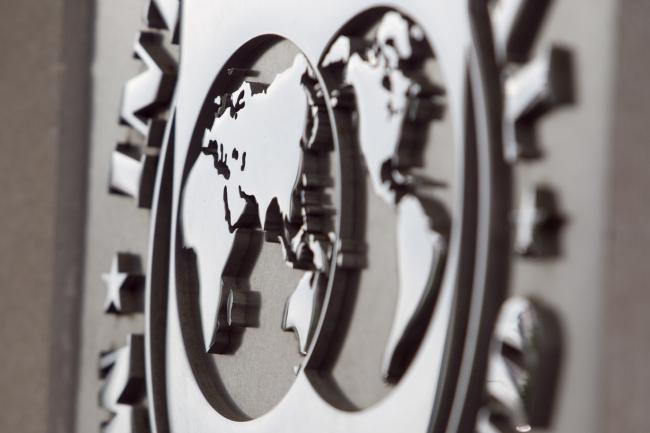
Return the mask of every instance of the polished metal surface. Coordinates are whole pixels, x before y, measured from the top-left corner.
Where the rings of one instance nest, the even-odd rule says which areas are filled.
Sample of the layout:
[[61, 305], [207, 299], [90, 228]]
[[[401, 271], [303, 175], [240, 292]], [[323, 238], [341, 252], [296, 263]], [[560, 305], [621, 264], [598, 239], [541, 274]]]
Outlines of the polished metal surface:
[[175, 39], [178, 31], [178, 16], [180, 8], [180, 0], [149, 0], [146, 10], [146, 19], [147, 23], [151, 28], [160, 29], [166, 29], [171, 31]]
[[144, 311], [144, 278], [141, 261], [137, 255], [126, 253], [117, 253], [114, 258], [109, 272], [101, 276], [106, 286], [106, 299], [104, 305], [104, 309], [107, 313], [122, 314], [131, 314]]
[[561, 340], [557, 319], [548, 309], [529, 299], [521, 298], [511, 298], [504, 305], [497, 321], [486, 381], [487, 402], [479, 417], [478, 432], [492, 432], [529, 431], [534, 427], [548, 427], [553, 408], [551, 404], [558, 377], [558, 362], [560, 358]]
[[352, 87], [358, 108], [359, 124], [359, 144], [375, 194], [396, 210], [396, 230], [399, 284], [396, 312], [382, 363], [382, 372], [387, 380], [401, 377], [405, 366], [397, 346], [414, 344], [412, 334], [418, 332], [418, 323], [427, 320], [430, 304], [435, 302], [446, 250], [446, 235], [435, 230], [436, 226], [448, 229], [448, 213], [437, 199], [431, 196], [423, 197], [422, 186], [436, 183], [419, 173], [412, 173], [422, 158], [420, 149], [422, 138], [413, 139], [406, 134], [416, 137], [445, 109], [440, 100], [444, 92], [440, 86], [407, 70], [408, 77], [400, 67], [400, 62], [423, 62], [426, 55], [423, 29], [409, 22], [397, 12], [388, 12], [382, 17], [372, 41], [365, 42], [357, 39], [355, 49], [348, 36], [340, 36], [322, 61], [325, 68], [336, 65], [343, 68], [343, 85]]
[[[329, 146], [316, 140], [302, 140], [305, 133], [319, 137], [318, 107], [308, 98], [312, 91], [307, 87], [316, 85], [306, 59], [298, 54], [288, 69], [279, 73], [269, 85], [246, 81], [231, 94], [215, 97], [215, 120], [202, 139], [201, 153], [190, 171], [184, 191], [182, 213], [184, 246], [193, 250], [197, 260], [202, 326], [206, 351], [219, 353], [229, 351], [230, 339], [226, 334], [229, 324], [225, 317], [223, 305], [230, 293], [248, 291], [246, 277], [261, 240], [253, 231], [262, 228], [268, 241], [281, 243], [286, 264], [309, 271], [326, 272], [331, 255], [331, 235], [325, 223], [327, 210], [321, 206], [325, 193], [320, 188], [305, 184], [303, 179], [319, 173], [312, 168], [324, 157], [313, 150]], [[294, 204], [294, 196], [319, 195], [317, 204]], [[312, 299], [300, 314], [311, 317], [314, 304]], [[310, 328], [299, 334], [304, 352]], [[305, 120], [313, 116], [311, 127], [314, 131], [306, 131]], [[290, 313], [298, 307], [292, 303], [288, 307]], [[312, 294], [318, 289], [311, 287]]]
[[504, 135], [506, 142], [505, 157], [514, 162], [517, 158], [532, 158], [539, 157], [541, 153], [535, 139], [534, 123], [553, 106], [558, 106], [569, 103], [572, 99], [571, 86], [570, 56], [567, 51], [557, 47], [554, 47], [541, 57], [507, 75], [505, 80]]
[[[414, 1], [381, 7], [370, 0], [306, 5], [294, 0], [249, 3], [194, 0], [180, 3], [151, 1], [147, 14], [150, 27], [169, 29], [167, 41], [180, 44], [179, 76], [174, 89], [176, 70], [160, 33], [142, 32], [135, 51], [148, 70], [126, 84], [120, 119], [144, 137], [145, 145], [120, 145], [114, 154], [110, 187], [153, 209], [146, 289], [146, 376], [150, 429], [159, 432], [271, 432], [430, 431], [456, 433], [499, 429], [494, 416], [507, 418], [507, 428], [525, 429], [548, 422], [538, 409], [551, 405], [553, 393], [536, 381], [559, 362], [538, 339], [551, 334], [549, 345], [560, 341], [559, 331], [526, 301], [511, 299], [495, 322], [507, 292], [512, 251], [531, 258], [548, 255], [560, 231], [547, 232], [561, 220], [551, 192], [539, 187], [526, 196], [515, 213], [510, 195], [514, 182], [511, 163], [541, 155], [534, 136], [536, 121], [552, 108], [572, 101], [571, 60], [567, 49], [553, 48], [546, 57], [534, 59], [529, 52], [549, 2], [509, 0], [488, 2]], [[230, 388], [227, 365], [243, 360], [250, 343], [258, 332], [295, 331], [300, 362], [290, 367], [295, 378], [264, 410], [249, 410]], [[379, 281], [377, 296], [393, 293], [393, 315], [382, 319], [387, 330], [377, 366], [358, 356], [355, 369], [383, 384], [385, 391], [367, 404], [356, 399], [339, 376], [361, 319], [354, 316], [368, 281]], [[267, 305], [273, 305], [275, 277], [260, 288], [253, 283], [265, 253], [275, 245], [281, 252], [284, 269], [293, 272], [283, 313], [269, 321]], [[118, 263], [106, 278], [109, 290], [108, 310], [132, 312], [121, 293], [129, 272]], [[392, 222], [381, 227], [391, 241], [367, 236], [375, 220]], [[131, 411], [140, 409], [139, 402], [124, 401]], [[377, 266], [379, 255], [395, 269]], [[507, 409], [504, 415], [491, 404], [495, 400]], [[513, 358], [497, 345], [519, 352]], [[490, 345], [496, 351], [487, 367]], [[103, 404], [115, 413], [110, 399]], [[520, 357], [529, 363], [514, 366]]]
[[542, 153], [536, 141], [535, 122], [552, 108], [571, 103], [574, 98], [573, 91], [571, 55], [565, 48], [556, 46], [549, 48], [536, 58], [531, 60], [531, 52], [549, 7], [553, 2], [549, 0], [532, 1], [522, 0], [492, 0], [491, 5], [491, 14], [494, 36], [494, 47], [498, 63], [502, 68], [504, 107], [503, 131], [505, 146], [505, 157], [511, 162], [521, 159], [538, 158]]
[[141, 403], [145, 392], [144, 353], [144, 335], [129, 335], [126, 346], [121, 348], [100, 354], [99, 371], [101, 377], [105, 378], [105, 383], [99, 393], [99, 405], [111, 415], [103, 425], [101, 431], [107, 433], [144, 433], [149, 431], [148, 425], [147, 410]]
[[158, 158], [156, 154], [146, 154], [137, 146], [129, 144], [118, 144], [111, 157], [111, 169], [109, 185], [109, 192], [116, 194], [125, 195], [134, 198], [138, 207], [145, 208], [150, 208], [153, 192]]
[[559, 233], [562, 223], [562, 219], [553, 190], [544, 186], [538, 186], [533, 189], [526, 191], [520, 201], [520, 206], [514, 218], [516, 224], [515, 243], [514, 249], [517, 253], [525, 256], [550, 257], [558, 255], [560, 251], [559, 238]]
[[131, 127], [142, 135], [147, 135], [149, 128], [147, 119], [151, 118], [153, 113], [169, 102], [173, 90], [174, 82], [176, 77], [175, 62], [164, 48], [162, 44], [163, 40], [160, 34], [152, 32], [141, 32], [138, 36], [134, 45], [134, 56], [142, 61], [148, 69], [138, 76], [132, 79], [125, 85], [120, 116], [120, 120]]

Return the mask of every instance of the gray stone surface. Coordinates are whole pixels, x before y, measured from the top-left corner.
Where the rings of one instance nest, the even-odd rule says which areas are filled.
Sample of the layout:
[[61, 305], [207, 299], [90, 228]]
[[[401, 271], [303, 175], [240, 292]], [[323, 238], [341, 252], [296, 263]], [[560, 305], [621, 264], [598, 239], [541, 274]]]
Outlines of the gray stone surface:
[[43, 432], [46, 427], [49, 349], [48, 345], [50, 313], [54, 275], [54, 215], [56, 207], [56, 189], [57, 113], [60, 102], [56, 84], [60, 76], [57, 57], [61, 47], [61, 25], [51, 17], [61, 15], [61, 1], [56, 1], [43, 5], [35, 0], [19, 3], [3, 2], [0, 6], [0, 17], [13, 17], [8, 23], [5, 18], [0, 29], [0, 51], [3, 56], [0, 72], [0, 116], [3, 126], [0, 130], [0, 183], [3, 191], [0, 219], [2, 234], [0, 245], [0, 344], [3, 352], [0, 373], [0, 431]]
[[89, 3], [71, 6], [71, 2], [56, 0], [46, 2], [28, 1], [0, 3], [0, 51], [2, 58], [0, 74], [0, 183], [3, 192], [0, 210], [0, 391], [0, 432], [69, 432], [73, 401], [76, 372], [76, 321], [78, 309], [80, 265], [84, 217], [85, 135], [87, 122], [85, 102], [87, 94], [87, 42], [90, 38]]
[[603, 333], [601, 337], [604, 355], [599, 384], [602, 388], [603, 427], [606, 432], [624, 431], [641, 433], [648, 430], [648, 410], [650, 398], [650, 372], [647, 367], [650, 355], [650, 228], [650, 88], [647, 81], [650, 76], [650, 59], [646, 47], [650, 39], [650, 29], [647, 24], [650, 13], [650, 3], [642, 0], [626, 0], [621, 3], [619, 18], [620, 34], [617, 49], [616, 96], [612, 106], [615, 125], [609, 154], [612, 170], [608, 186], [610, 218], [607, 236], [610, 247], [608, 251], [608, 277], [605, 281]]

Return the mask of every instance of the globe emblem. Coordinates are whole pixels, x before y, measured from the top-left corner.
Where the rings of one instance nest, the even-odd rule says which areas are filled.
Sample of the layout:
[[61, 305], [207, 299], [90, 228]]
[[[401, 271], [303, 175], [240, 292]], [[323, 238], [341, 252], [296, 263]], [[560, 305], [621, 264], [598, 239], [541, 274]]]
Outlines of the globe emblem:
[[[278, 74], [269, 85], [245, 81], [233, 93], [215, 98], [215, 122], [205, 132], [200, 155], [188, 176], [183, 205], [183, 230], [185, 245], [196, 252], [199, 277], [202, 312], [202, 325], [206, 351], [219, 353], [227, 350], [229, 342], [225, 328], [233, 324], [224, 305], [230, 295], [231, 306], [238, 291], [237, 263], [245, 253], [251, 230], [262, 229], [267, 240], [282, 243], [286, 264], [305, 269], [305, 275], [297, 289], [296, 297], [307, 298], [308, 305], [314, 302], [311, 288], [314, 271], [325, 271], [328, 265], [331, 240], [326, 230], [315, 230], [307, 225], [311, 217], [306, 211], [326, 213], [326, 209], [308, 209], [300, 204], [300, 198], [320, 193], [319, 188], [305, 183], [309, 181], [303, 148], [314, 153], [314, 137], [323, 126], [318, 124], [319, 112], [312, 95], [319, 91], [304, 55], [298, 54], [288, 69]], [[306, 351], [311, 315], [310, 306], [305, 305], [308, 323], [292, 323], [292, 307], [289, 303], [285, 326], [295, 328], [300, 339], [300, 350]]]
[[[568, 97], [558, 71], [567, 64], [565, 52], [555, 49], [548, 56], [530, 62], [529, 42], [511, 43], [534, 34], [536, 2], [490, 2], [486, 5], [421, 0], [386, 8], [369, 1], [305, 5], [289, 0], [291, 14], [278, 13], [275, 3], [255, 2], [255, 8], [233, 2], [227, 6], [197, 2], [184, 4], [183, 33], [172, 23], [172, 41], [181, 41], [181, 73], [174, 89], [162, 85], [174, 78], [155, 45], [160, 37], [142, 35], [135, 50], [150, 68], [127, 86], [121, 119], [148, 137], [149, 154], [137, 159], [124, 146], [114, 153], [113, 190], [138, 198], [138, 206], [152, 206], [152, 235], [145, 299], [127, 297], [137, 284], [133, 257], [118, 254], [108, 277], [107, 311], [123, 313], [145, 307], [146, 339], [133, 338], [119, 359], [107, 353], [108, 384], [132, 380], [117, 373], [140, 370], [137, 354], [145, 349], [147, 401], [155, 431], [349, 431], [491, 431], [505, 420], [522, 431], [549, 419], [541, 404], [552, 394], [551, 370], [556, 363], [552, 314], [530, 299], [510, 299], [498, 313], [509, 285], [510, 223], [516, 224], [515, 252], [532, 257], [553, 249], [543, 243], [554, 220], [553, 197], [538, 188], [514, 214], [511, 205], [512, 174], [508, 162], [536, 155], [532, 127], [539, 116]], [[147, 116], [173, 90], [167, 123]], [[149, 105], [141, 105], [140, 81], [162, 87]], [[117, 410], [120, 396], [107, 387], [102, 405]], [[124, 426], [144, 414], [123, 411], [113, 422]]]
[[[408, 368], [432, 313], [444, 269], [450, 220], [447, 204], [435, 197], [436, 190], [448, 188], [447, 184], [422, 173], [431, 124], [445, 116], [444, 89], [423, 70], [434, 58], [421, 28], [398, 12], [391, 11], [379, 16], [362, 44], [343, 34], [334, 40], [322, 59], [318, 74], [301, 52], [292, 53], [282, 67], [275, 67], [273, 73], [238, 67], [224, 68], [203, 108], [212, 114], [197, 126], [196, 157], [189, 167], [182, 196], [179, 216], [183, 249], [194, 256], [202, 345], [204, 352], [218, 356], [236, 353], [246, 329], [265, 325], [259, 321], [260, 304], [277, 293], [261, 293], [249, 282], [263, 243], [278, 243], [284, 264], [301, 273], [286, 301], [282, 318], [275, 318], [284, 330], [293, 330], [298, 338], [299, 353], [308, 357], [315, 331], [333, 275], [341, 268], [354, 268], [359, 272], [372, 272], [381, 277], [383, 271], [375, 267], [373, 254], [382, 254], [395, 263], [385, 270], [397, 274], [386, 281], [394, 303], [388, 317], [380, 362], [372, 374], [389, 383], [396, 383]], [[391, 224], [380, 229], [390, 233], [388, 244], [369, 247], [362, 234], [355, 242], [338, 237], [337, 222], [346, 205], [336, 194], [343, 188], [365, 191], [367, 182], [369, 197], [379, 201]], [[332, 162], [339, 142], [336, 127], [337, 114], [340, 122], [350, 121], [356, 134], [350, 148], [357, 149], [350, 167], [362, 185], [346, 182], [347, 173], [337, 173]], [[371, 229], [362, 212], [352, 211], [355, 218]], [[438, 147], [453, 147], [446, 143], [433, 143]], [[347, 164], [339, 154], [341, 167]]]

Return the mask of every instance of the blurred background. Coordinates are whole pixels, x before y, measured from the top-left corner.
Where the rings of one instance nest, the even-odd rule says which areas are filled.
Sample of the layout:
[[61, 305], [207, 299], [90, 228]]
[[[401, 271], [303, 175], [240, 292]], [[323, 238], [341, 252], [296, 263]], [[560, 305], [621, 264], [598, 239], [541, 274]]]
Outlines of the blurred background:
[[[140, 69], [131, 55], [136, 30], [141, 29], [145, 0], [0, 0], [0, 433], [79, 432], [98, 431], [102, 413], [97, 407], [97, 354], [132, 330], [143, 329], [138, 318], [114, 323], [101, 314], [104, 291], [99, 275], [107, 271], [114, 251], [125, 250], [146, 255], [148, 215], [127, 200], [107, 195], [108, 163], [112, 149], [125, 134], [116, 123], [122, 85]], [[559, 42], [573, 49], [576, 61], [577, 105], [545, 119], [540, 132], [551, 156], [536, 169], [522, 170], [521, 177], [547, 182], [556, 189], [569, 219], [565, 255], [558, 262], [531, 269], [524, 264], [514, 269], [518, 290], [541, 297], [560, 311], [566, 333], [567, 352], [561, 379], [553, 432], [647, 432], [650, 395], [650, 309], [650, 58], [650, 3], [646, 0], [556, 0], [540, 40]]]

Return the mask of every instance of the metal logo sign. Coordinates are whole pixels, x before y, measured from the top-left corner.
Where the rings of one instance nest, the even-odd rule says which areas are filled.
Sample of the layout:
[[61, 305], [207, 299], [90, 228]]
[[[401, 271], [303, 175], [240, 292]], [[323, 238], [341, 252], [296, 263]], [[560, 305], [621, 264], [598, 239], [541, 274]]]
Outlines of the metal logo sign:
[[112, 157], [111, 191], [134, 197], [139, 206], [151, 209], [150, 250], [145, 273], [138, 257], [120, 252], [104, 278], [107, 288], [106, 312], [116, 314], [145, 313], [145, 334], [129, 336], [127, 347], [102, 353], [99, 367], [105, 379], [99, 402], [112, 414], [103, 428], [111, 432], [324, 432], [523, 432], [549, 423], [559, 354], [559, 331], [554, 315], [536, 300], [509, 297], [509, 267], [513, 253], [535, 257], [556, 254], [561, 217], [551, 189], [531, 185], [521, 200], [512, 199], [514, 163], [542, 156], [534, 134], [535, 121], [548, 110], [571, 101], [569, 53], [558, 47], [531, 49], [549, 2], [528, 0], [473, 1], [415, 0], [378, 4], [369, 0], [310, 2], [291, 0], [264, 1], [152, 0], [146, 15], [150, 28], [136, 38], [135, 53], [147, 69], [125, 85], [120, 119], [143, 139], [118, 145]]

